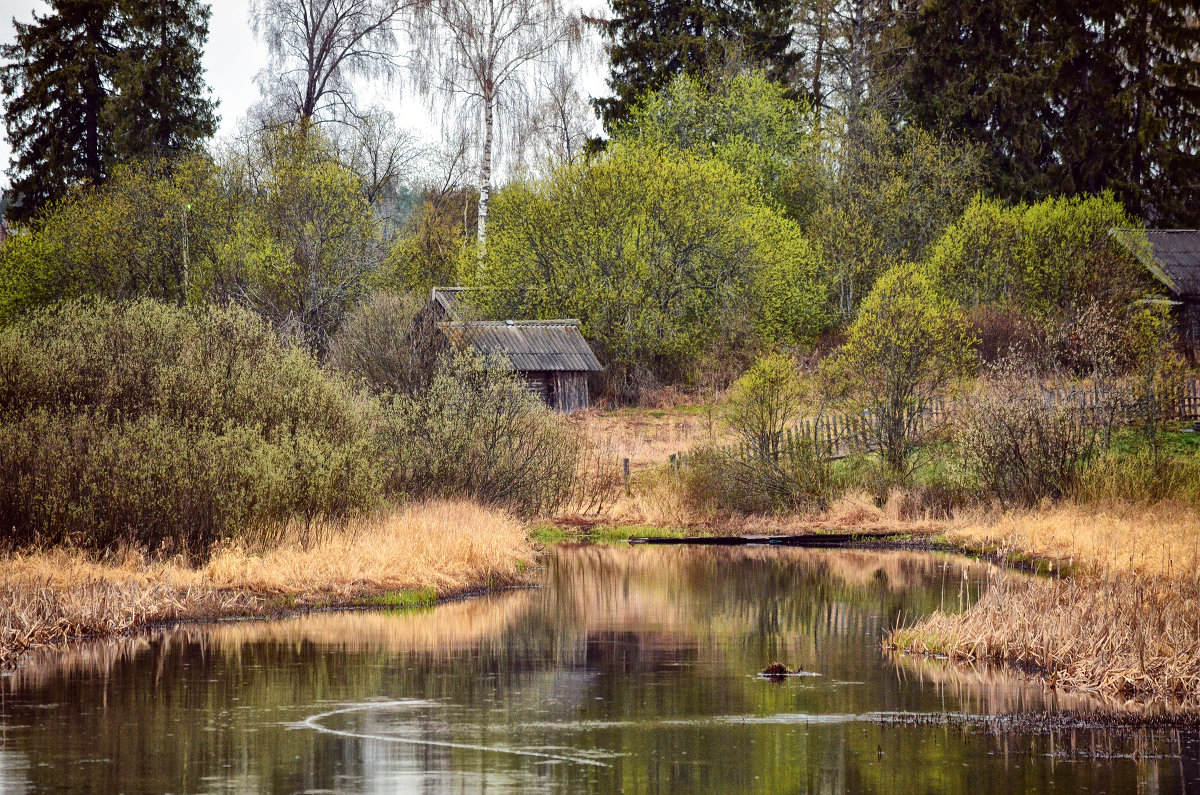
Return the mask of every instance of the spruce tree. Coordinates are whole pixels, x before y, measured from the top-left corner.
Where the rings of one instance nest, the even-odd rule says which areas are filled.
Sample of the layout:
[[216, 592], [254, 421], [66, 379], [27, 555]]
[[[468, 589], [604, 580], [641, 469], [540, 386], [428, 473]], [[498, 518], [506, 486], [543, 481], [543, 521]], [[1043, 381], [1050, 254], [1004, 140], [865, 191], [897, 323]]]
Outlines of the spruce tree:
[[5, 97], [5, 123], [13, 154], [10, 173], [13, 193], [19, 197], [16, 206], [9, 205], [9, 215], [20, 221], [30, 218], [43, 205], [64, 195], [73, 184], [103, 181], [109, 161], [111, 136], [103, 114], [110, 90], [114, 59], [120, 48], [120, 23], [115, 0], [52, 0], [50, 13], [42, 17], [35, 13], [31, 23], [14, 22], [16, 41], [0, 49], [0, 55], [6, 62], [0, 69], [0, 87]]
[[909, 119], [925, 127], [947, 130], [984, 145], [992, 192], [1011, 200], [1038, 200], [1049, 196], [1114, 190], [1128, 209], [1155, 224], [1196, 224], [1200, 219], [1200, 30], [1196, 0], [1094, 0], [1089, 3], [1042, 3], [1035, 0], [997, 0], [985, 4], [935, 0], [923, 4], [908, 30], [913, 42], [905, 69], [904, 85]]
[[207, 32], [208, 6], [193, 0], [50, 0], [50, 14], [34, 14], [32, 23], [15, 22], [16, 41], [0, 49], [0, 87], [5, 99], [5, 122], [13, 154], [9, 171], [16, 202], [7, 209], [9, 218], [28, 221], [46, 204], [62, 197], [75, 185], [103, 182], [114, 163], [175, 153], [212, 134], [216, 125], [212, 101], [206, 98], [199, 55]]
[[191, 147], [196, 141], [211, 137], [216, 129], [215, 103], [209, 99], [207, 87], [203, 79], [202, 48], [207, 36], [211, 8], [195, 0], [119, 0], [119, 10], [127, 32], [124, 47], [116, 59], [113, 82], [114, 90], [106, 106], [106, 115], [112, 130], [113, 155], [122, 160], [145, 156], [171, 156]]
[[721, 70], [730, 59], [764, 69], [771, 78], [787, 83], [801, 58], [794, 47], [791, 26], [792, 2], [784, 0], [612, 0], [612, 17], [600, 24], [609, 46], [610, 72], [608, 84], [613, 96], [594, 101], [607, 130], [611, 132], [626, 119], [640, 95], [663, 88], [676, 75], [706, 76]]

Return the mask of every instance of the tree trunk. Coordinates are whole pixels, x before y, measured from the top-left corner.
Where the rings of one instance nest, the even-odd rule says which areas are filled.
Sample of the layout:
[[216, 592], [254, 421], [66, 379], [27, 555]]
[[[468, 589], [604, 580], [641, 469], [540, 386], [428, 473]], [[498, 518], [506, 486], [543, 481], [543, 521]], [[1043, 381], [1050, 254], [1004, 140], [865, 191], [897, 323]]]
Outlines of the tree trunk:
[[492, 155], [494, 131], [494, 93], [489, 91], [485, 93], [483, 110], [484, 116], [484, 134], [479, 181], [479, 196], [477, 220], [478, 266], [481, 272], [486, 251], [486, 230], [492, 178]]

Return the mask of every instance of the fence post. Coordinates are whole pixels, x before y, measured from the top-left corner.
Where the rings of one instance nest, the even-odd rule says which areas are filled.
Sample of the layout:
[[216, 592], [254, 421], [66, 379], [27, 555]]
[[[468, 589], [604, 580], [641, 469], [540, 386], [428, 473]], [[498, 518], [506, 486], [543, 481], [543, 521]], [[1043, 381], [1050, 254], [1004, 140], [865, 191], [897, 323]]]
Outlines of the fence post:
[[623, 468], [625, 491], [626, 497], [631, 496], [631, 484], [630, 465], [630, 461], [628, 457], [624, 457], [623, 460]]

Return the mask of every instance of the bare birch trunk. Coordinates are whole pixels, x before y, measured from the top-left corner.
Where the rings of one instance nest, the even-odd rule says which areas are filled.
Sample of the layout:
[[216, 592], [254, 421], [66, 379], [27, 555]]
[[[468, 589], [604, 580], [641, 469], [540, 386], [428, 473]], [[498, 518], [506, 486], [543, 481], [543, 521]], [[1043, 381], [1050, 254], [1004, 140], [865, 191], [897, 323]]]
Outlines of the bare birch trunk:
[[488, 91], [484, 99], [484, 138], [481, 158], [478, 212], [477, 218], [478, 262], [477, 266], [481, 273], [486, 250], [486, 230], [491, 189], [492, 156], [494, 129], [494, 95]]

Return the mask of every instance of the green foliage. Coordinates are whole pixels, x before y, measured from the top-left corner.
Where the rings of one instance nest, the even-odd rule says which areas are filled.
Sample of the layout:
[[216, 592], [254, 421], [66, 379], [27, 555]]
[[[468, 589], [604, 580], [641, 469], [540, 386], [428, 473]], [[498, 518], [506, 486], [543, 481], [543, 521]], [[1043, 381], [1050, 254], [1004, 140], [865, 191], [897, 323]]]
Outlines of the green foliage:
[[963, 315], [954, 302], [941, 294], [927, 273], [914, 266], [896, 266], [886, 273], [863, 302], [856, 320], [848, 329], [846, 342], [823, 363], [823, 373], [830, 390], [851, 414], [870, 413], [868, 428], [872, 443], [894, 474], [903, 478], [921, 463], [916, 455], [920, 444], [938, 429], [923, 416], [932, 408], [934, 400], [972, 370], [976, 361], [976, 341], [967, 328]]
[[723, 419], [738, 438], [762, 455], [777, 456], [781, 448], [782, 437], [788, 423], [798, 420], [804, 397], [799, 381], [795, 362], [789, 357], [779, 354], [773, 354], [760, 359], [732, 385], [722, 409]]
[[761, 71], [711, 77], [677, 76], [661, 90], [644, 95], [631, 111], [629, 120], [616, 126], [614, 139], [689, 151], [701, 157], [712, 157], [725, 163], [756, 186], [773, 204], [793, 217], [806, 215], [814, 198], [813, 182], [817, 175], [816, 153], [812, 135], [814, 119], [806, 103], [792, 98], [781, 84], [772, 81]]
[[472, 190], [457, 190], [441, 194], [425, 195], [392, 244], [376, 282], [389, 289], [427, 295], [433, 287], [454, 285], [458, 283], [458, 274], [475, 268], [477, 261], [471, 230], [475, 229], [475, 215], [478, 203], [477, 192]]
[[[723, 339], [735, 339], [756, 323], [764, 336], [792, 343], [809, 341], [823, 326], [823, 297], [816, 257], [796, 225], [759, 205], [756, 193], [724, 164], [689, 153], [622, 144], [591, 161], [563, 166], [545, 180], [510, 186], [496, 197], [486, 265], [476, 284], [488, 288], [477, 296], [483, 312], [494, 317], [577, 317], [604, 364], [609, 393], [629, 398], [654, 380], [677, 382], [691, 377], [704, 351]], [[786, 281], [786, 296], [772, 296], [768, 312], [755, 312], [765, 297], [755, 293]]]
[[283, 331], [302, 340], [314, 350], [322, 353], [349, 310], [365, 295], [371, 279], [380, 269], [384, 255], [381, 234], [359, 177], [337, 159], [331, 146], [313, 126], [302, 123], [289, 127], [262, 131], [251, 143], [244, 159], [227, 161], [225, 168], [243, 212], [243, 243], [229, 255], [229, 292], [238, 300], [257, 310]]
[[1174, 332], [1169, 312], [1164, 308], [1152, 308], [1146, 307], [1132, 313], [1123, 347], [1128, 362], [1132, 387], [1130, 419], [1141, 432], [1146, 443], [1151, 460], [1157, 463], [1161, 455], [1160, 440], [1166, 416], [1173, 416], [1195, 374], [1189, 371], [1184, 360], [1174, 349]]
[[122, 50], [116, 59], [113, 77], [113, 93], [102, 112], [106, 126], [112, 130], [112, 151], [119, 162], [140, 158], [177, 156], [213, 135], [217, 127], [216, 106], [203, 79], [202, 49], [207, 37], [211, 7], [199, 0], [116, 0], [125, 33]]
[[419, 607], [427, 607], [437, 602], [436, 590], [432, 587], [427, 586], [422, 588], [390, 592], [370, 598], [367, 603], [373, 606], [396, 609], [409, 609]]
[[[1195, 450], [1171, 450], [1155, 453], [1143, 443], [1130, 450], [1122, 450], [1115, 446], [1108, 453], [1093, 460], [1085, 469], [1071, 493], [1072, 498], [1087, 504], [1121, 503], [1150, 504], [1167, 500], [1200, 507], [1200, 454]], [[1168, 436], [1158, 438], [1159, 446], [1167, 447]]]
[[208, 8], [192, 0], [100, 0], [93, 2], [53, 1], [48, 13], [28, 23], [16, 22], [16, 41], [0, 49], [0, 83], [5, 99], [5, 123], [13, 151], [13, 190], [22, 200], [7, 211], [14, 219], [28, 221], [44, 206], [67, 195], [74, 186], [105, 181], [116, 163], [181, 152], [214, 133], [216, 125], [213, 102], [206, 97], [201, 77], [200, 51], [207, 34]]
[[880, 275], [897, 264], [922, 260], [947, 227], [956, 222], [979, 185], [978, 155], [972, 148], [910, 126], [894, 132], [882, 115], [873, 114], [851, 119], [835, 132], [837, 144], [832, 155], [828, 201], [807, 220], [806, 227], [813, 241], [819, 245], [830, 281], [836, 286], [840, 314], [849, 321]]
[[373, 409], [339, 380], [326, 375], [306, 352], [283, 346], [262, 321], [240, 309], [175, 309], [148, 300], [129, 304], [72, 302], [37, 314], [0, 331], [0, 522], [15, 543], [72, 541], [97, 550], [124, 541], [151, 548], [178, 542], [199, 553], [221, 539], [270, 531], [295, 518], [308, 521], [373, 506], [379, 497], [380, 476], [369, 438]]
[[176, 303], [197, 299], [223, 279], [223, 256], [237, 238], [236, 209], [223, 190], [219, 172], [210, 160], [198, 154], [172, 162], [154, 161], [116, 167], [105, 186], [75, 189], [68, 197], [52, 205], [28, 227], [17, 229], [0, 251], [0, 323], [9, 322], [24, 313], [60, 299], [96, 296], [118, 299], [149, 297]]
[[1003, 202], [977, 197], [954, 225], [937, 242], [930, 254], [930, 267], [942, 290], [966, 305], [993, 304], [1008, 306], [1026, 314], [1043, 313], [1062, 315], [1094, 301], [1107, 311], [1116, 311], [1144, 292], [1148, 285], [1143, 269], [1123, 243], [1109, 232], [1117, 227], [1146, 240], [1135, 221], [1111, 194], [1099, 196], [1054, 198], [1031, 205], [1006, 206]]
[[380, 437], [390, 472], [386, 484], [389, 493], [411, 498], [464, 496], [511, 509], [525, 515], [550, 514], [569, 498], [575, 480], [581, 441], [575, 431], [526, 390], [517, 376], [499, 366], [490, 366], [470, 352], [462, 352], [446, 360], [435, 373], [427, 389], [411, 395], [397, 395], [390, 399]]
[[959, 131], [987, 152], [987, 178], [992, 193], [1012, 201], [1112, 190], [1134, 214], [1156, 220], [1156, 225], [1194, 225], [1200, 216], [1197, 188], [1200, 171], [1200, 93], [1200, 61], [1195, 57], [1200, 38], [1193, 5], [1185, 0], [1128, 3], [1111, 0], [1083, 5], [1057, 5], [1006, 0], [984, 4], [933, 0], [916, 9], [907, 28], [911, 39], [903, 67], [908, 119], [922, 126]]

